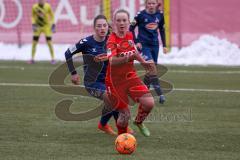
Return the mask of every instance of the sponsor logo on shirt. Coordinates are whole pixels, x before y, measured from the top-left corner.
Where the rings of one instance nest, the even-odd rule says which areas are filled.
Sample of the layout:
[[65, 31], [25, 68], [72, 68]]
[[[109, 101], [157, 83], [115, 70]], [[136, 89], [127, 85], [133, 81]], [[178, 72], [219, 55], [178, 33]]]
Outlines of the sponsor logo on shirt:
[[134, 50], [130, 50], [132, 51], [122, 52], [117, 54], [117, 56], [121, 57], [125, 56], [129, 56], [136, 53], [136, 51]]
[[158, 23], [153, 22], [148, 24], [145, 26], [145, 27], [150, 30], [156, 30], [158, 27]]

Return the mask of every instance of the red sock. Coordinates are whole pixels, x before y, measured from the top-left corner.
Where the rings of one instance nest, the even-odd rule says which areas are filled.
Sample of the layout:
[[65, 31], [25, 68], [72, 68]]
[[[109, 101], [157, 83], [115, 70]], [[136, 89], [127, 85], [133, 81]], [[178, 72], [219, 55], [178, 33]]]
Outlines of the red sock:
[[127, 127], [128, 126], [124, 127], [117, 125], [118, 132], [118, 136], [119, 135], [123, 133], [127, 133]]
[[148, 112], [143, 110], [141, 103], [138, 108], [138, 113], [135, 119], [135, 122], [139, 124], [141, 124], [146, 118], [150, 112], [151, 111]]

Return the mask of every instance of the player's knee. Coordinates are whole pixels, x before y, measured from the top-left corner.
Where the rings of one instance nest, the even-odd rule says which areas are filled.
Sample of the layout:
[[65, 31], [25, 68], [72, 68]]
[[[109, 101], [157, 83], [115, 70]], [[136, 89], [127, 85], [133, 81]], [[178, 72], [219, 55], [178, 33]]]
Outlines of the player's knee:
[[39, 36], [33, 36], [33, 41], [34, 41], [38, 42], [39, 38]]
[[52, 37], [48, 36], [50, 37], [46, 37], [46, 41], [51, 41], [52, 39]]
[[153, 109], [154, 105], [154, 101], [152, 100], [148, 101], [147, 101], [144, 106], [144, 110], [149, 111], [151, 111]]
[[151, 94], [149, 93], [147, 94], [146, 94], [141, 98], [140, 102], [142, 106], [145, 111], [151, 111], [154, 106], [154, 100]]

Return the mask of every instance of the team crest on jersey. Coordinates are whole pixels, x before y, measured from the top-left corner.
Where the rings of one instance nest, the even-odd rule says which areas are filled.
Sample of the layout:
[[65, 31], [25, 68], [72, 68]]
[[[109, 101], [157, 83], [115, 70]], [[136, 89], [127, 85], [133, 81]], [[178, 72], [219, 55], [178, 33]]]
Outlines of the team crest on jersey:
[[137, 23], [135, 19], [131, 22], [132, 27], [133, 25], [134, 27]]
[[157, 17], [155, 21], [157, 23], [159, 23], [159, 19]]
[[148, 19], [146, 18], [145, 17], [144, 22], [148, 22]]
[[97, 52], [96, 48], [92, 48], [92, 52]]
[[87, 42], [87, 39], [82, 39], [82, 41], [81, 39], [79, 43], [82, 44], [85, 42]]
[[148, 24], [145, 26], [145, 27], [150, 30], [156, 30], [158, 27], [158, 23], [153, 22]]

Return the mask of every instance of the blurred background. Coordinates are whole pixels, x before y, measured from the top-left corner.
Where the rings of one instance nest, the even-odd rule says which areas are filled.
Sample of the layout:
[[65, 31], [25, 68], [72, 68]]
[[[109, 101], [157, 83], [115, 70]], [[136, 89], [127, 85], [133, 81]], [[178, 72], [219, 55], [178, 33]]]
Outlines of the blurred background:
[[[240, 35], [240, 11], [238, 8], [240, 5], [240, 0], [164, 0], [160, 0], [161, 8], [164, 12], [165, 18], [168, 47], [172, 49], [173, 54], [161, 58], [163, 63], [186, 64], [189, 63], [171, 62], [167, 59], [178, 58], [189, 55], [189, 57], [196, 56], [206, 58], [202, 53], [205, 52], [215, 61], [209, 64], [240, 65], [239, 55]], [[125, 8], [131, 13], [131, 19], [133, 19], [137, 12], [145, 8], [144, 0], [70, 0], [49, 0], [55, 15], [56, 31], [57, 31], [53, 36], [53, 40], [54, 44], [65, 44], [69, 46], [69, 44], [75, 43], [80, 39], [92, 33], [93, 29], [92, 22], [95, 15], [102, 13], [106, 15], [111, 20], [112, 13], [118, 8]], [[38, 1], [34, 0], [0, 0], [0, 42], [1, 50], [5, 50], [7, 46], [2, 44], [14, 44], [23, 47], [31, 43], [32, 39], [31, 18], [31, 6]], [[229, 56], [233, 58], [234, 62], [225, 64], [223, 60], [215, 63], [216, 55], [226, 56], [228, 51], [230, 55], [222, 59], [229, 59]], [[15, 58], [11, 56], [9, 59], [24, 59], [15, 54]], [[40, 39], [41, 43], [45, 41], [44, 35]], [[179, 49], [188, 47], [188, 51]], [[201, 60], [198, 64], [202, 64], [205, 60]], [[6, 59], [6, 57], [0, 56], [0, 59]], [[61, 48], [63, 45], [54, 48]], [[61, 50], [56, 50], [56, 52], [61, 52]], [[56, 57], [61, 60], [61, 56]], [[27, 52], [26, 48], [23, 52]], [[36, 57], [41, 61], [41, 58]], [[9, 45], [7, 49], [9, 51]], [[209, 55], [209, 52], [213, 53]]]

